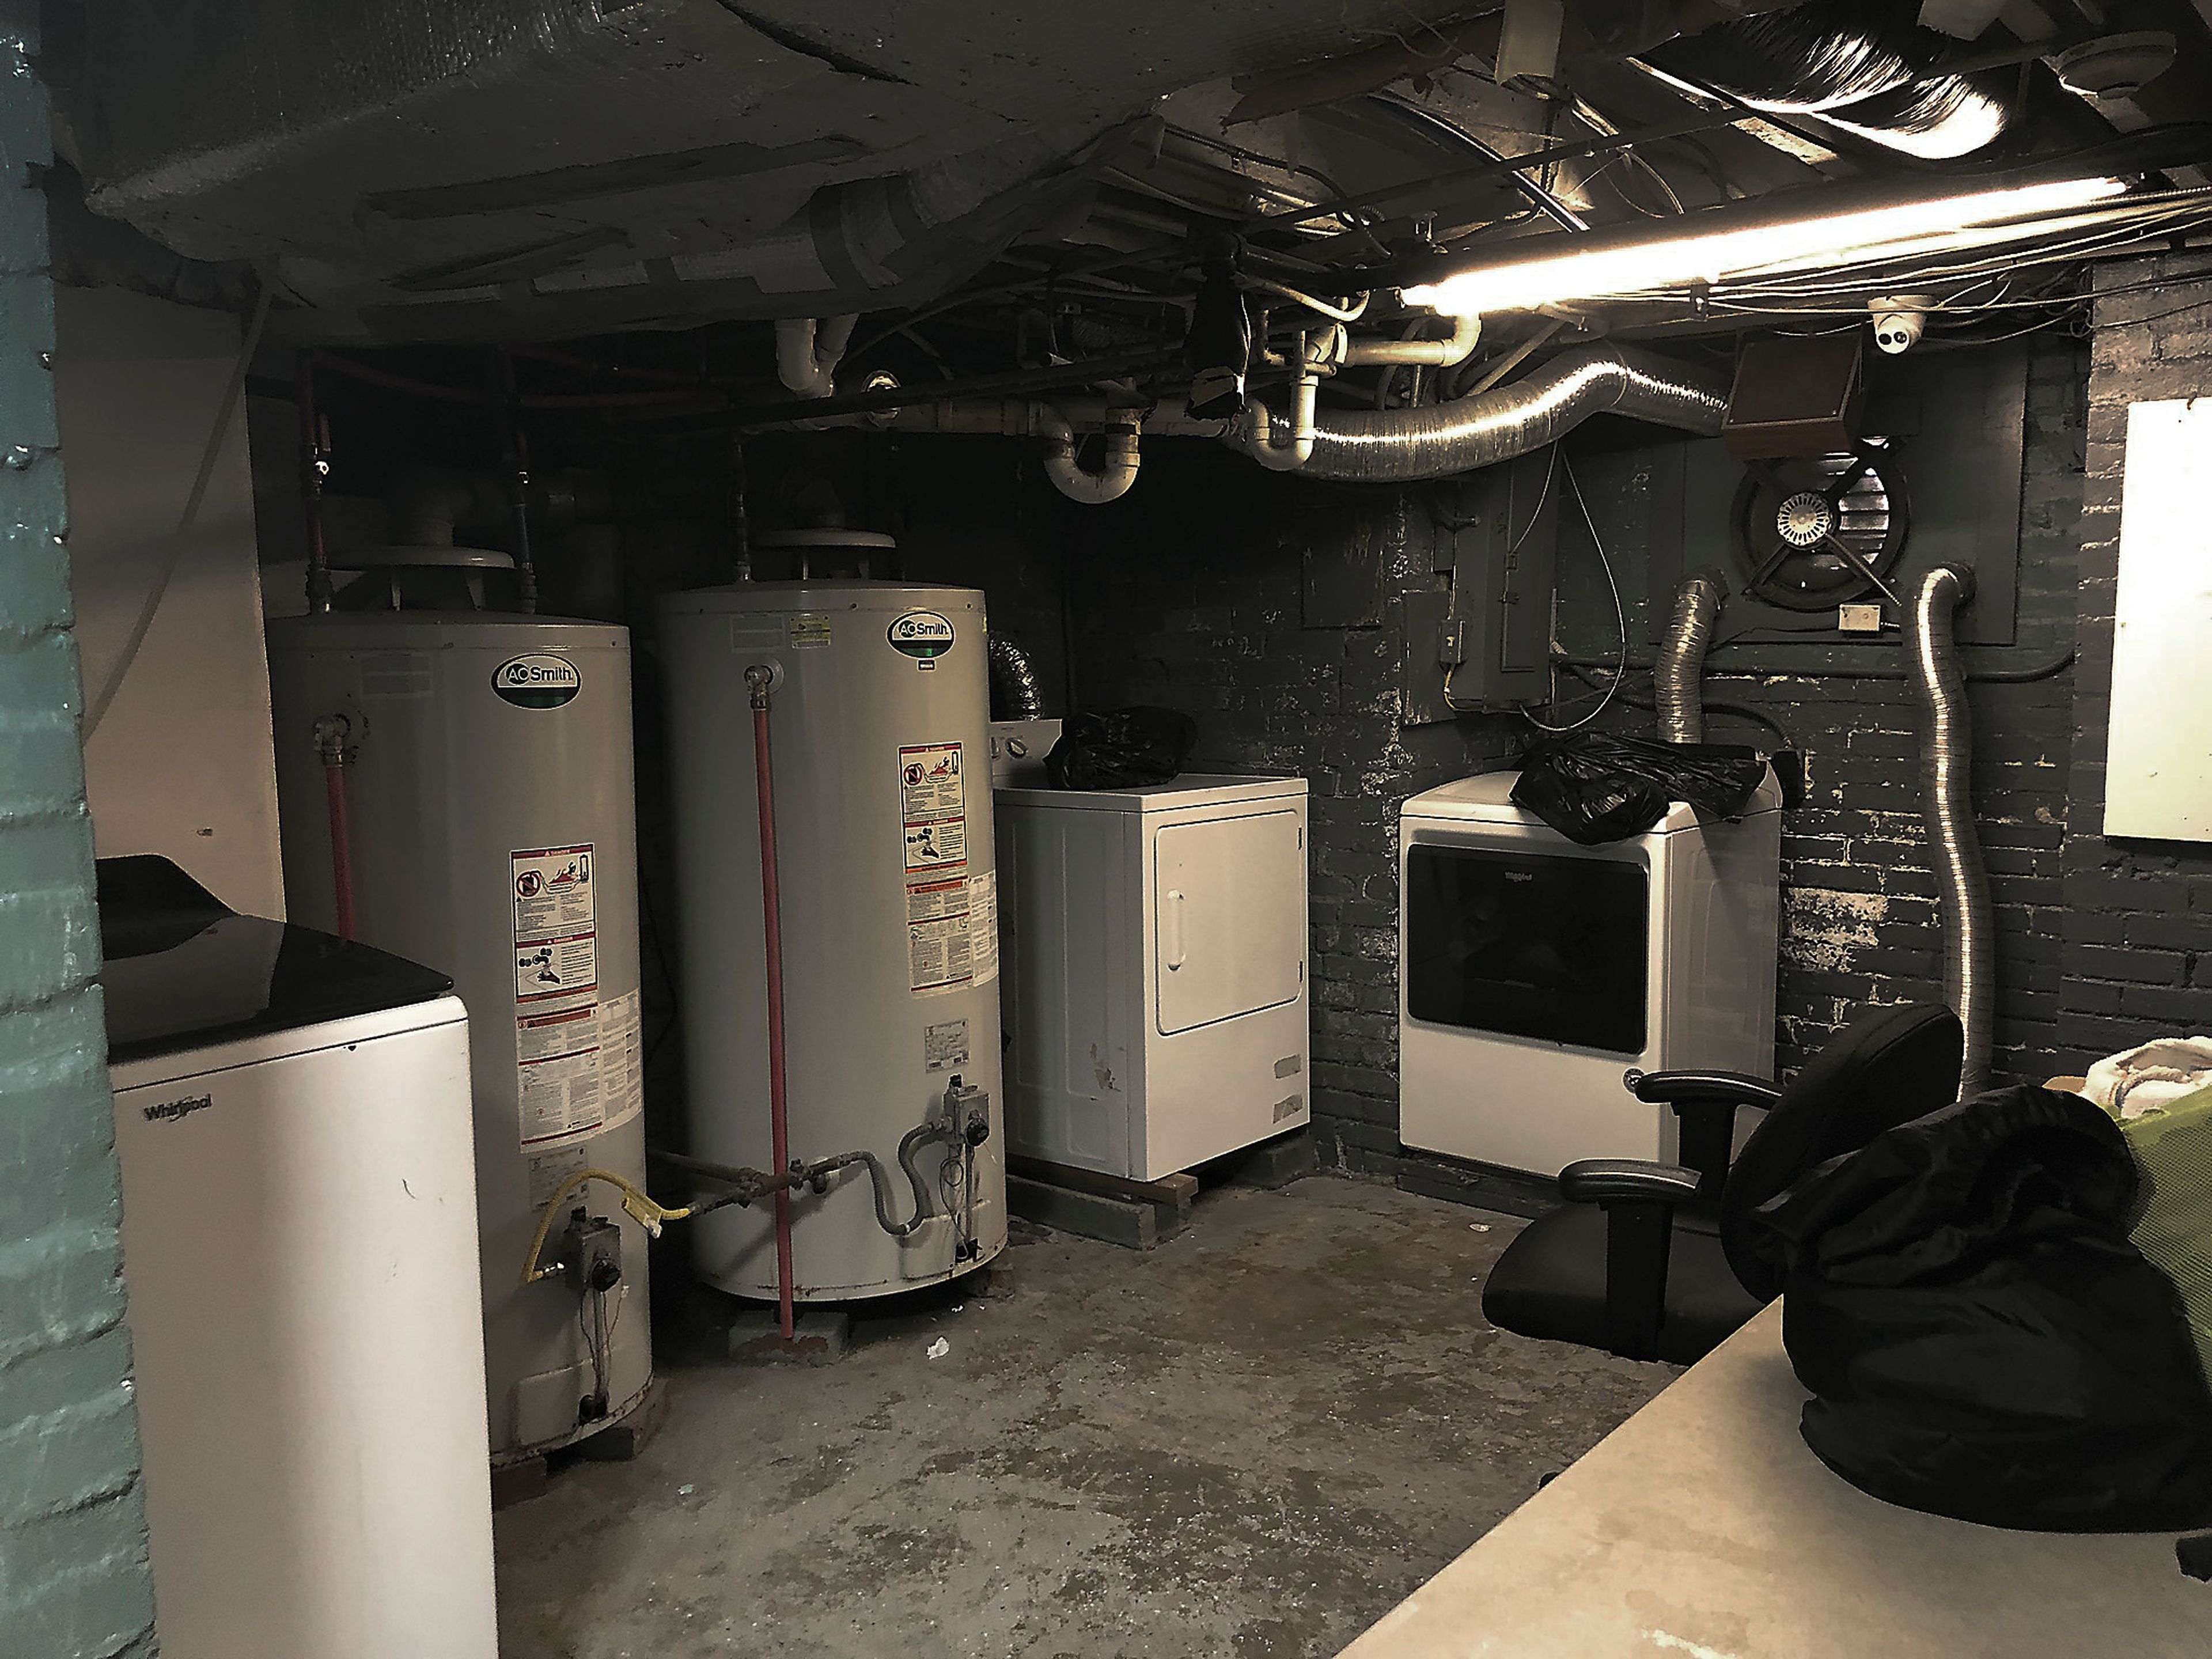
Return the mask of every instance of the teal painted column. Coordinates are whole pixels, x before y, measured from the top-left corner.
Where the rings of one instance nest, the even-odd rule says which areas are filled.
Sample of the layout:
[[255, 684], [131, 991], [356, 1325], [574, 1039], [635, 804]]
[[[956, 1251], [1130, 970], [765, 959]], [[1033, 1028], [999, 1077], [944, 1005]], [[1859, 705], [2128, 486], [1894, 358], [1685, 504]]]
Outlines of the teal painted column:
[[18, 21], [36, 8], [12, 0], [0, 6], [0, 1652], [15, 1659], [111, 1659], [153, 1652], [153, 1615], [118, 1233], [120, 1206], [106, 1066], [92, 848], [79, 736], [82, 695], [70, 594], [64, 485], [50, 369], [53, 331], [46, 204], [32, 170], [51, 161], [48, 100], [37, 72], [37, 38]]

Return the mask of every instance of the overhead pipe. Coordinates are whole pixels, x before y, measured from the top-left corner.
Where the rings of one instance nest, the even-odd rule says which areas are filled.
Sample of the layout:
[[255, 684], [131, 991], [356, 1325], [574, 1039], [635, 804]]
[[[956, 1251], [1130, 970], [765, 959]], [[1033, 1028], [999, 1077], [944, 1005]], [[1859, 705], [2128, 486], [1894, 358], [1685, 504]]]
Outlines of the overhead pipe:
[[1971, 569], [1944, 563], [1928, 571], [1914, 586], [1909, 599], [1907, 638], [1913, 684], [1926, 713], [1923, 756], [1923, 811], [1945, 924], [1944, 996], [1965, 1027], [1965, 1050], [1960, 1084], [1962, 1098], [1987, 1088], [1991, 1069], [1994, 987], [1991, 899], [1972, 805], [1970, 714], [1954, 638], [1955, 611], [1973, 596], [1975, 583]]
[[835, 372], [848, 344], [858, 319], [856, 313], [823, 319], [818, 323], [811, 318], [778, 319], [775, 325], [778, 374], [785, 388], [803, 396], [819, 398], [832, 393]]
[[1133, 485], [1139, 469], [1139, 432], [1143, 411], [1134, 409], [1115, 410], [1106, 426], [1106, 456], [1098, 471], [1086, 471], [1079, 461], [1075, 430], [1064, 416], [1047, 404], [1039, 418], [1048, 440], [1043, 465], [1048, 478], [1063, 496], [1083, 504], [1102, 504], [1121, 498]]
[[[1699, 369], [1632, 348], [1596, 344], [1565, 352], [1516, 382], [1443, 404], [1383, 411], [1317, 410], [1317, 368], [1303, 359], [1288, 413], [1278, 414], [1255, 398], [1241, 421], [1193, 417], [1181, 398], [1162, 399], [1144, 413], [1144, 430], [1152, 436], [1206, 436], [1243, 450], [1271, 468], [1326, 478], [1380, 482], [1413, 482], [1446, 477], [1532, 452], [1563, 436], [1593, 415], [1610, 411], [1702, 435], [1717, 435], [1727, 405], [1726, 383]], [[1060, 423], [1108, 423], [1131, 416], [1126, 400], [1058, 398], [1051, 405], [1020, 398], [953, 399], [897, 407], [883, 422], [902, 431], [1050, 437]]]
[[1347, 344], [1344, 362], [1349, 367], [1382, 364], [1452, 368], [1465, 361], [1474, 351], [1480, 337], [1480, 316], [1455, 317], [1453, 333], [1444, 340], [1419, 340], [1354, 339]]
[[1661, 738], [1673, 744], [1695, 744], [1704, 742], [1704, 714], [1701, 686], [1705, 659], [1726, 591], [1717, 573], [1706, 568], [1690, 574], [1678, 589], [1674, 613], [1654, 669], [1655, 695]]
[[[752, 714], [763, 925], [772, 1164], [779, 1171], [789, 1167], [783, 967], [769, 720], [771, 692], [778, 673], [771, 665], [754, 665], [744, 671]], [[775, 1193], [775, 1231], [778, 1276], [779, 1325], [781, 1340], [787, 1344], [793, 1337], [794, 1271], [789, 1189], [784, 1187]]]

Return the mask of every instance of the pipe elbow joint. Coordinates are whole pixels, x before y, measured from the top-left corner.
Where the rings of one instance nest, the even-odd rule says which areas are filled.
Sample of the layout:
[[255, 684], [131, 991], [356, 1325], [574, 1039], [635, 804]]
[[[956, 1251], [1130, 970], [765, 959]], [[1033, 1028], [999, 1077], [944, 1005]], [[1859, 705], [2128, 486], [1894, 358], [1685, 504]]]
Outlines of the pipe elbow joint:
[[1045, 422], [1047, 442], [1044, 460], [1047, 475], [1061, 495], [1081, 504], [1097, 505], [1120, 499], [1133, 485], [1140, 468], [1139, 428], [1133, 416], [1108, 427], [1104, 462], [1097, 472], [1086, 471], [1079, 464], [1075, 434], [1067, 422], [1054, 410]]
[[819, 398], [831, 395], [835, 373], [858, 321], [856, 313], [822, 319], [806, 318], [778, 319], [775, 325], [778, 377], [786, 388], [803, 397]]

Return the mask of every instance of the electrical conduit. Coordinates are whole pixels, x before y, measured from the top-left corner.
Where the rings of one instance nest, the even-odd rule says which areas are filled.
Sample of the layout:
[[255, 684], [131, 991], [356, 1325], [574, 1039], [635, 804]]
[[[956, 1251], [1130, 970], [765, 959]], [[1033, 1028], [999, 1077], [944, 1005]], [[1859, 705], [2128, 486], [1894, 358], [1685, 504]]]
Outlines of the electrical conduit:
[[1970, 713], [1954, 639], [1954, 611], [1973, 596], [1972, 572], [1948, 563], [1927, 571], [1910, 594], [1907, 635], [1913, 684], [1927, 715], [1923, 759], [1923, 811], [1945, 924], [1944, 994], [1966, 1030], [1960, 1084], [1962, 1099], [1988, 1087], [1991, 1064], [1994, 988], [1991, 901], [1972, 805]]
[[1725, 592], [1717, 574], [1705, 569], [1686, 578], [1678, 591], [1673, 617], [1655, 667], [1655, 690], [1661, 739], [1674, 744], [1696, 744], [1705, 741], [1701, 684], [1705, 660]]
[[[780, 907], [769, 724], [770, 695], [776, 673], [771, 667], [759, 664], [745, 669], [752, 713], [764, 935], [772, 1164], [779, 1171], [789, 1167], [785, 1034]], [[782, 1187], [775, 1194], [780, 1334], [786, 1343], [793, 1340], [794, 1281], [789, 1189]]]

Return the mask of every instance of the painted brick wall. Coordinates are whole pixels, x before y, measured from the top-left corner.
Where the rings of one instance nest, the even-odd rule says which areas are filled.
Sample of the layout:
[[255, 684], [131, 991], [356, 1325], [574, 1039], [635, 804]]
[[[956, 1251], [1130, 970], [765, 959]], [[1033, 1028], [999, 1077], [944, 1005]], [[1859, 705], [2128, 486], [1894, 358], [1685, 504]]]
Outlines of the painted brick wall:
[[1079, 698], [1091, 708], [1153, 702], [1187, 709], [1200, 724], [1193, 770], [1297, 773], [1310, 780], [1314, 1106], [1334, 1152], [1352, 1167], [1384, 1167], [1397, 1153], [1397, 813], [1407, 795], [1504, 763], [1520, 738], [1519, 722], [1494, 718], [1407, 728], [1400, 725], [1404, 593], [1437, 586], [1427, 510], [1407, 491], [1317, 484], [1264, 473], [1243, 459], [1200, 443], [1148, 445], [1143, 483], [1121, 501], [1085, 514], [1069, 570]]
[[[1716, 653], [1705, 695], [1765, 713], [1788, 731], [1808, 758], [1808, 802], [1784, 821], [1784, 933], [1778, 984], [1779, 1063], [1796, 1067], [1862, 1006], [1942, 998], [1942, 927], [1922, 814], [1919, 709], [1903, 679], [1742, 671], [1806, 654], [1775, 646], [1745, 645]], [[2073, 672], [2026, 684], [1971, 682], [1974, 800], [1996, 918], [1996, 1072], [2032, 1081], [2066, 1070], [2059, 1030], [2063, 853], [2073, 714]], [[2086, 356], [2079, 343], [2057, 337], [2038, 346], [2029, 359], [2021, 501], [2016, 643], [1966, 653], [1973, 671], [2028, 672], [2059, 662], [2074, 641], [2086, 410]], [[1601, 531], [1630, 550], [1616, 562], [1627, 601], [1632, 642], [1646, 655], [1648, 593], [1632, 529], [1638, 507], [1633, 455], [1591, 457], [1581, 463]], [[1585, 538], [1561, 544], [1562, 637], [1577, 655], [1610, 659], [1617, 640]], [[1753, 726], [1717, 715], [1708, 722], [1715, 741], [1768, 741]], [[1902, 653], [1861, 648], [1838, 657], [1901, 674]], [[1649, 732], [1651, 714], [1615, 709], [1604, 725]]]
[[2212, 1030], [2212, 848], [2105, 837], [2105, 769], [2128, 404], [2212, 393], [2212, 256], [2199, 252], [2105, 265], [2100, 269], [2088, 389], [2087, 459], [2079, 585], [2081, 660], [2076, 678], [2071, 781], [2073, 805], [2064, 850], [2066, 979], [2061, 994], [2062, 1044], [2072, 1068], [2156, 1035]]
[[46, 360], [53, 339], [44, 203], [27, 169], [50, 158], [46, 101], [34, 74], [35, 40], [0, 38], [0, 1652], [28, 1659], [101, 1659], [152, 1651], [152, 1615], [118, 1233], [119, 1207], [100, 996], [91, 842], [78, 739], [80, 675], [70, 626], [62, 474]]
[[[1082, 515], [1072, 571], [1079, 690], [1086, 703], [1159, 701], [1199, 715], [1201, 767], [1300, 771], [1314, 781], [1315, 1105], [1353, 1164], [1395, 1155], [1395, 819], [1405, 796], [1456, 776], [1509, 763], [1531, 733], [1517, 717], [1470, 717], [1449, 726], [1400, 727], [1401, 594], [1431, 584], [1430, 518], [1421, 493], [1326, 485], [1267, 475], [1228, 453], [1164, 442], [1148, 446], [1140, 486], [1121, 502]], [[1778, 987], [1780, 1059], [1794, 1067], [1862, 1004], [1940, 997], [1940, 923], [1920, 815], [1917, 709], [1902, 680], [1818, 678], [1716, 673], [1707, 696], [1754, 706], [1787, 727], [1809, 754], [1809, 800], [1788, 823], [1784, 848], [1786, 933]], [[1976, 787], [1999, 923], [1999, 1068], [2039, 1079], [2059, 1069], [2063, 843], [2073, 708], [2070, 672], [2030, 684], [1973, 684]], [[2030, 366], [2018, 644], [1974, 654], [1978, 665], [2010, 668], [2051, 664], [2072, 644], [2084, 417], [2082, 351], [2064, 340], [2039, 349]], [[1613, 545], [1639, 657], [1649, 589], [1634, 526], [1650, 473], [1638, 452], [1590, 453], [1579, 464], [1600, 528]], [[1562, 637], [1579, 653], [1610, 657], [1613, 620], [1585, 538], [1572, 532], [1561, 539]], [[1653, 715], [1616, 705], [1603, 724], [1648, 733]], [[1751, 729], [1716, 720], [1716, 738]]]

